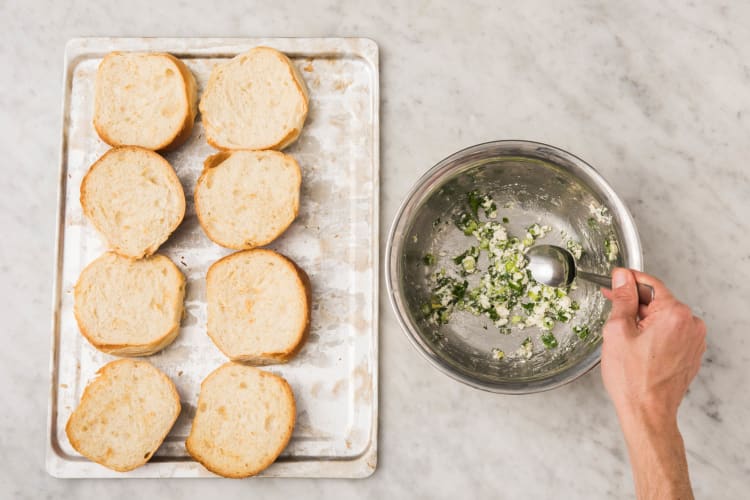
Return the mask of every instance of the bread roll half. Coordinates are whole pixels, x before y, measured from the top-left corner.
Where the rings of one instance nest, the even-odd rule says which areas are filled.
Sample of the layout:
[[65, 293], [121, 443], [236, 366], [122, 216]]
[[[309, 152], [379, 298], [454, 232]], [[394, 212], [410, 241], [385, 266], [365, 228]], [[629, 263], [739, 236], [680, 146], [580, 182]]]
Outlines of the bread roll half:
[[208, 143], [219, 149], [249, 149], [253, 150], [282, 149], [296, 140], [300, 134], [308, 112], [308, 92], [303, 79], [287, 56], [276, 50], [266, 47], [257, 47], [213, 68], [199, 105]]
[[234, 253], [214, 263], [207, 272], [207, 298], [208, 334], [220, 350], [230, 359], [259, 365], [286, 362], [300, 349], [308, 331], [310, 319], [310, 294], [309, 281], [305, 273], [287, 258], [271, 250], [257, 249]]
[[126, 146], [111, 149], [92, 165], [83, 179], [80, 189], [80, 200], [84, 215], [89, 219], [107, 242], [110, 249], [121, 255], [136, 259], [153, 254], [178, 226], [184, 217], [185, 199], [182, 186], [172, 166], [157, 153], [140, 147]]
[[205, 168], [196, 185], [194, 196], [197, 215], [201, 225], [208, 237], [220, 245], [237, 250], [249, 249], [268, 244], [284, 232], [298, 215], [301, 175], [299, 166], [293, 157], [276, 151], [235, 151], [220, 153], [209, 157], [205, 162]]
[[296, 412], [294, 397], [290, 386], [283, 378], [255, 368], [231, 362], [223, 365], [213, 372], [202, 382], [195, 417], [185, 445], [190, 455], [212, 472], [226, 477], [241, 478], [257, 474], [273, 463], [288, 444], [295, 424]]
[[103, 58], [98, 68], [95, 85], [94, 126], [101, 139], [112, 146], [134, 145], [153, 150], [173, 149], [189, 138], [197, 112], [197, 85], [194, 77], [182, 61], [167, 53], [140, 53], [112, 52]]
[[104, 352], [121, 356], [143, 356], [152, 354], [168, 346], [178, 335], [184, 307], [185, 277], [167, 256], [157, 255], [141, 260], [133, 260], [108, 252], [92, 262], [83, 270], [74, 289], [74, 313], [81, 332], [94, 347]]
[[146, 361], [118, 360], [108, 363], [99, 370], [96, 377], [85, 389], [78, 407], [72, 412], [65, 429], [71, 445], [86, 458], [113, 470], [122, 472], [134, 469], [146, 463], [157, 451], [177, 419], [181, 410], [180, 400], [174, 384], [166, 375]]

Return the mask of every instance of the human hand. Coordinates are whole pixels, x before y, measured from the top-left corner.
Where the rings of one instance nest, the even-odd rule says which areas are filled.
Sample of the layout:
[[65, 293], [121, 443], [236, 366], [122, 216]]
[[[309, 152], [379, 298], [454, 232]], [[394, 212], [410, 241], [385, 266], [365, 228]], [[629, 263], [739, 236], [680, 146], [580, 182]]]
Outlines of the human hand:
[[[693, 315], [690, 308], [676, 300], [662, 282], [652, 276], [636, 271], [619, 268], [613, 272], [613, 290], [602, 289], [605, 296], [612, 301], [612, 310], [609, 319], [604, 327], [601, 366], [603, 381], [621, 420], [646, 418], [667, 423], [675, 422], [678, 408], [691, 382], [699, 370], [702, 356], [706, 348], [705, 338], [706, 328], [703, 321]], [[653, 287], [655, 292], [654, 300], [648, 305], [639, 305], [635, 280]]]

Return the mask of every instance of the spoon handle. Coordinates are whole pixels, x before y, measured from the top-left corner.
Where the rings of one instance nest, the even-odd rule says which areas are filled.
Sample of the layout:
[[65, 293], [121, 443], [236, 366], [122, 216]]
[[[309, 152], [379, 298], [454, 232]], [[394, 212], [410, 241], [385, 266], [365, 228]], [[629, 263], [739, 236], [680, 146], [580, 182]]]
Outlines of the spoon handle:
[[[576, 277], [592, 282], [609, 289], [611, 288], [611, 277], [577, 270]], [[654, 299], [654, 290], [651, 286], [641, 283], [637, 283], [639, 299], [640, 304], [648, 305]]]

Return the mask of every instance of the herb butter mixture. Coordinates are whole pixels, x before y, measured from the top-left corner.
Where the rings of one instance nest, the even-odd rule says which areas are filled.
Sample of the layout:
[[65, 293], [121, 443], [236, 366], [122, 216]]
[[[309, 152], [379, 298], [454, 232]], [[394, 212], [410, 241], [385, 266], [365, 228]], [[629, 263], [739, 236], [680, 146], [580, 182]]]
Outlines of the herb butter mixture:
[[[554, 288], [536, 282], [527, 268], [526, 251], [551, 231], [551, 227], [535, 223], [528, 227], [522, 238], [510, 235], [505, 226], [509, 221], [506, 217], [497, 222], [497, 206], [490, 196], [473, 191], [467, 194], [469, 209], [457, 218], [456, 224], [472, 241], [467, 249], [452, 259], [454, 265], [450, 271], [443, 268], [434, 273], [431, 300], [421, 306], [427, 320], [437, 326], [447, 323], [456, 309], [489, 318], [502, 334], [510, 334], [512, 325], [520, 329], [536, 327], [541, 331], [539, 338], [546, 348], [553, 349], [559, 345], [551, 330], [558, 323], [570, 323], [575, 316], [580, 305], [569, 297], [570, 288]], [[533, 340], [527, 336], [516, 353], [519, 357], [530, 358], [533, 351]], [[571, 240], [565, 244], [576, 258], [580, 258], [583, 251], [581, 244]], [[585, 326], [574, 326], [573, 330], [581, 339], [589, 336], [589, 329]], [[435, 265], [434, 255], [424, 255], [424, 265]], [[495, 359], [503, 359], [506, 353], [496, 348], [492, 354]], [[475, 274], [479, 277], [476, 285], [470, 286], [467, 277]], [[487, 264], [480, 270], [479, 261], [481, 254], [486, 255]], [[480, 221], [482, 211], [486, 220]]]

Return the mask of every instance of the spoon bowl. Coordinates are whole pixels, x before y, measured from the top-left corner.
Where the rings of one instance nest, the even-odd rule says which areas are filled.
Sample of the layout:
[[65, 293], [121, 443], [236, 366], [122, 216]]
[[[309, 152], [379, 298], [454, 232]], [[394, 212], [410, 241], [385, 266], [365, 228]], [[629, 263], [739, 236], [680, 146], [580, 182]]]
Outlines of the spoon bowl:
[[572, 254], [564, 248], [553, 245], [536, 245], [529, 249], [526, 255], [528, 259], [528, 268], [531, 272], [533, 278], [538, 282], [551, 287], [567, 287], [573, 282], [576, 276], [576, 265], [575, 260]]
[[[577, 269], [575, 258], [567, 249], [553, 245], [536, 245], [529, 249], [526, 255], [528, 262], [527, 266], [536, 281], [545, 285], [553, 287], [567, 287], [578, 277], [606, 288], [611, 288], [611, 277], [587, 272]], [[654, 299], [654, 289], [649, 285], [638, 283], [639, 303], [646, 305]]]

